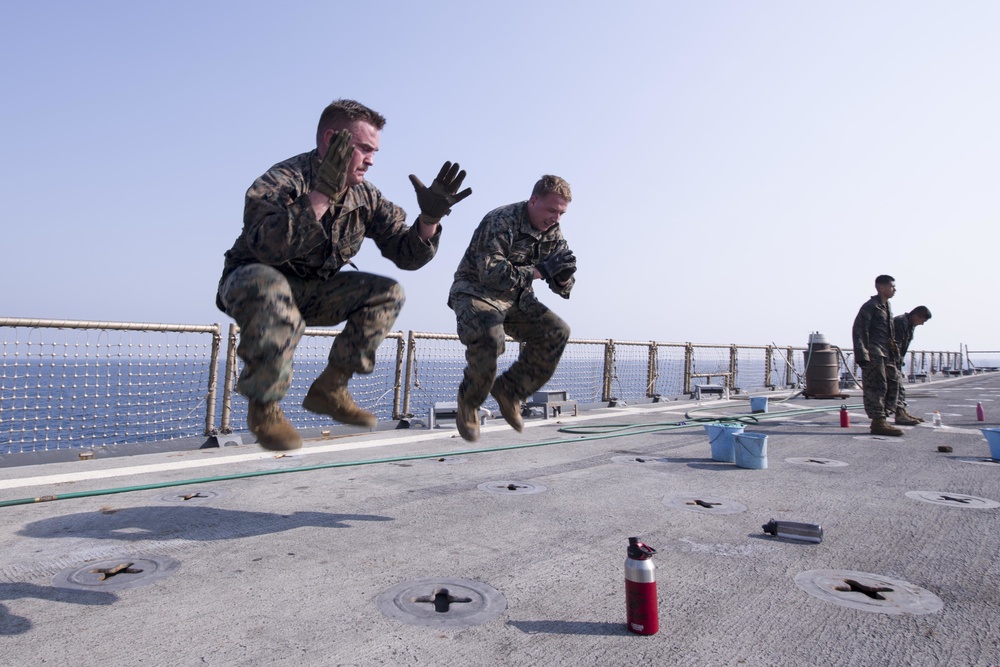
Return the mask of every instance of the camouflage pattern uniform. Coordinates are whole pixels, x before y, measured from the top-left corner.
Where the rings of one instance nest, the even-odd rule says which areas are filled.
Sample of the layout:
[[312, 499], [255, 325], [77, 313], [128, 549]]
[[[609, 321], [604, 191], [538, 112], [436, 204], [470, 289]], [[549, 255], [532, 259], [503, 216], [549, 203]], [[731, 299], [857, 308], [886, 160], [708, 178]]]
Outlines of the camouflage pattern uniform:
[[893, 316], [888, 302], [884, 303], [876, 294], [860, 308], [853, 325], [853, 344], [856, 363], [863, 368], [862, 374], [864, 405], [867, 416], [872, 419], [891, 417], [896, 411], [899, 386], [896, 364], [897, 354], [894, 336]]
[[365, 237], [373, 239], [384, 256], [406, 271], [420, 268], [434, 257], [440, 240], [440, 227], [427, 243], [418, 237], [418, 228], [405, 225], [405, 212], [388, 200], [367, 181], [348, 189], [338, 204], [317, 220], [308, 198], [321, 162], [316, 149], [275, 165], [253, 183], [246, 194], [243, 231], [227, 254], [217, 296], [217, 306], [236, 320], [241, 330], [238, 356], [245, 362], [236, 389], [252, 401], [267, 403], [280, 400], [288, 391], [292, 376], [292, 356], [306, 325], [333, 326], [345, 321], [343, 332], [335, 338], [329, 356], [329, 364], [357, 373], [372, 373], [376, 349], [393, 325], [405, 299], [402, 287], [393, 279], [356, 271], [341, 271], [358, 252]]
[[[909, 313], [893, 317], [894, 339], [898, 353], [898, 368], [902, 369], [904, 365], [907, 352], [914, 335], [914, 328], [911, 323]], [[906, 406], [905, 395], [905, 386], [901, 379], [899, 383], [897, 406]]]
[[[458, 336], [466, 348], [467, 365], [459, 390], [459, 400], [476, 409], [487, 399], [496, 377], [498, 357], [505, 351], [505, 333], [523, 344], [519, 358], [496, 382], [507, 394], [522, 400], [542, 387], [554, 373], [570, 335], [570, 327], [536, 298], [533, 289], [534, 267], [558, 249], [569, 246], [557, 224], [543, 233], [532, 226], [527, 213], [527, 201], [499, 207], [487, 214], [474, 233], [470, 244], [457, 269], [447, 304], [456, 312]], [[554, 292], [567, 299], [576, 280], [572, 277], [565, 286], [549, 285]]]

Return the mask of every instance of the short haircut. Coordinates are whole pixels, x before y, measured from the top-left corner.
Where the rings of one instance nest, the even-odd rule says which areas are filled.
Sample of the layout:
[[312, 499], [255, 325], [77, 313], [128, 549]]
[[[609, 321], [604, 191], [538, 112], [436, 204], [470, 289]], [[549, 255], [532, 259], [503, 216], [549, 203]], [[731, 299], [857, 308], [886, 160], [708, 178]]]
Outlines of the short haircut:
[[929, 320], [932, 316], [930, 311], [925, 305], [921, 305], [914, 308], [909, 314], [924, 318], [925, 320]]
[[543, 175], [536, 183], [533, 188], [531, 195], [533, 197], [543, 197], [549, 194], [556, 194], [566, 199], [567, 203], [572, 201], [572, 196], [570, 186], [568, 182], [560, 177], [552, 175]]
[[889, 275], [883, 274], [878, 276], [875, 280], [876, 285], [882, 284], [886, 284], [895, 282], [895, 279]]
[[344, 99], [338, 99], [331, 103], [323, 111], [318, 122], [316, 142], [318, 147], [326, 130], [337, 124], [346, 124], [356, 121], [368, 122], [378, 130], [382, 130], [386, 121], [384, 116], [362, 104], [354, 100]]

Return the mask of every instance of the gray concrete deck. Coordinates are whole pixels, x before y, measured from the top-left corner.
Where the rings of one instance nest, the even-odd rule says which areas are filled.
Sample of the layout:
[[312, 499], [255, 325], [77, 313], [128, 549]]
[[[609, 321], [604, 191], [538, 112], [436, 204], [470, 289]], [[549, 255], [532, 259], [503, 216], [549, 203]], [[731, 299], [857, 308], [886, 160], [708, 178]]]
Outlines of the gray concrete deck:
[[[1000, 464], [993, 463], [979, 427], [1000, 425], [1000, 373], [909, 386], [911, 410], [929, 421], [897, 438], [871, 438], [861, 408], [852, 409], [852, 427], [840, 429], [838, 413], [812, 411], [841, 401], [771, 399], [769, 417], [746, 429], [768, 434], [768, 469], [749, 470], [713, 461], [702, 426], [656, 430], [697, 406], [690, 400], [583, 412], [577, 417], [530, 421], [523, 435], [493, 421], [475, 446], [461, 441], [453, 429], [385, 431], [307, 442], [300, 454], [278, 458], [255, 445], [8, 468], [0, 472], [0, 501], [145, 486], [123, 493], [0, 507], [0, 663], [7, 665], [639, 665], [1000, 665]], [[638, 536], [657, 549], [661, 632], [644, 638], [625, 630], [623, 564], [628, 536]], [[821, 545], [765, 537], [760, 526], [772, 518], [821, 523], [826, 533]], [[409, 600], [443, 586], [470, 599], [437, 613]], [[699, 406], [718, 413], [746, 414], [746, 400], [704, 400]], [[145, 573], [119, 573], [101, 583], [89, 568], [129, 564]], [[418, 608], [410, 624], [386, 613], [397, 590], [407, 609]], [[847, 579], [883, 590], [881, 602], [842, 583]], [[933, 409], [943, 413], [944, 428], [929, 426]], [[646, 425], [629, 431], [599, 431], [616, 424]], [[976, 422], [976, 402], [985, 406], [986, 422]], [[837, 578], [846, 591], [829, 590], [828, 577]], [[559, 432], [562, 427], [587, 428], [592, 434]], [[235, 480], [218, 477], [288, 471]], [[477, 449], [545, 445], [471, 453]], [[861, 405], [857, 389], [847, 403]]]

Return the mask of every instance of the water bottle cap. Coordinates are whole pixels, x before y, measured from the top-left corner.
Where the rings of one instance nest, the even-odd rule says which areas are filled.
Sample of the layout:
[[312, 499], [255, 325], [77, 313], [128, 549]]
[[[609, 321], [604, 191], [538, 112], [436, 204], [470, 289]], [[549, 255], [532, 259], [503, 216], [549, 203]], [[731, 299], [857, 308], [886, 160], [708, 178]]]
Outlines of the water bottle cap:
[[637, 537], [630, 537], [627, 552], [628, 557], [637, 560], [643, 560], [651, 558], [656, 553], [655, 549], [641, 542], [639, 542]]

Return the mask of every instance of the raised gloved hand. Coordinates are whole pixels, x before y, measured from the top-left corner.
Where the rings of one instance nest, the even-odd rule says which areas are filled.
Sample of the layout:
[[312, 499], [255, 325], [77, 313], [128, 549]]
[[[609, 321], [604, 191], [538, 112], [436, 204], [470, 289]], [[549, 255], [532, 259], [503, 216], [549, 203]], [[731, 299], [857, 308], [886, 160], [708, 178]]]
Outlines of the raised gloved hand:
[[547, 282], [561, 285], [567, 282], [573, 275], [577, 269], [575, 256], [568, 247], [563, 247], [555, 251], [539, 264], [536, 267], [542, 276]]
[[345, 129], [334, 133], [317, 174], [315, 190], [333, 199], [339, 196], [346, 186], [347, 171], [353, 156], [354, 149], [351, 143], [351, 133]]
[[472, 188], [466, 188], [463, 192], [458, 192], [466, 175], [465, 171], [461, 170], [458, 163], [445, 162], [429, 188], [424, 185], [415, 175], [411, 174], [409, 178], [415, 189], [418, 203], [422, 214], [428, 217], [438, 219], [449, 214], [452, 206], [472, 194]]

